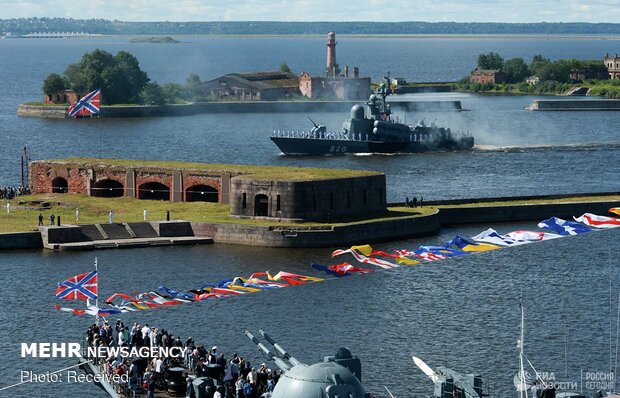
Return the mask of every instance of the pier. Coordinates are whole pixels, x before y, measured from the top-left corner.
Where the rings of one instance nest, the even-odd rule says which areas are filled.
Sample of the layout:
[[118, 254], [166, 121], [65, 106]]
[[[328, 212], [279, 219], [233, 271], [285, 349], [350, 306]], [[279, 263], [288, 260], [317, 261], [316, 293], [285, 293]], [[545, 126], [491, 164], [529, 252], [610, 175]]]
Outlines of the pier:
[[169, 222], [146, 222], [124, 223], [48, 226], [39, 227], [42, 245], [46, 249], [62, 251], [67, 250], [88, 250], [118, 248], [128, 248], [177, 245], [208, 244], [213, 243], [213, 239], [206, 236], [195, 236], [189, 222], [183, 221], [173, 221]]
[[535, 100], [528, 106], [524, 108], [525, 110], [536, 111], [620, 111], [620, 100], [606, 99], [601, 99], [599, 100]]

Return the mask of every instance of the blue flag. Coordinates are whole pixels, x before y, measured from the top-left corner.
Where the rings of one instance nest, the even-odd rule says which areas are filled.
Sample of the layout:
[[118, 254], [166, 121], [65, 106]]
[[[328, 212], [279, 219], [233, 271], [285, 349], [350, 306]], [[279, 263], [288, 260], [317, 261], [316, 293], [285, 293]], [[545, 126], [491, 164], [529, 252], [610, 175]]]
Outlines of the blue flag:
[[554, 217], [550, 218], [540, 222], [538, 225], [539, 228], [546, 228], [551, 230], [556, 233], [564, 236], [569, 235], [575, 235], [590, 232], [591, 228], [579, 223], [571, 221], [567, 221], [560, 218]]

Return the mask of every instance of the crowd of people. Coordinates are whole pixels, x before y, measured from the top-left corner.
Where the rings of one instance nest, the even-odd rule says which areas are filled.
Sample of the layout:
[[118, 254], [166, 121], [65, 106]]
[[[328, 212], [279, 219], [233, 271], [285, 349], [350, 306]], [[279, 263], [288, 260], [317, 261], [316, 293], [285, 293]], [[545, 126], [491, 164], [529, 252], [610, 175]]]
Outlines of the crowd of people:
[[6, 186], [4, 187], [0, 187], [0, 199], [5, 199], [9, 200], [12, 199], [17, 196], [30, 194], [30, 190], [28, 187], [18, 186], [8, 187], [10, 186]]
[[143, 347], [172, 347], [185, 348], [185, 357], [181, 359], [168, 357], [160, 358], [122, 358], [121, 356], [105, 358], [90, 358], [101, 370], [109, 375], [127, 375], [124, 379], [129, 381], [114, 383], [118, 394], [127, 397], [145, 396], [152, 398], [157, 390], [167, 390], [169, 386], [170, 368], [185, 368], [182, 376], [184, 383], [181, 393], [186, 397], [195, 398], [197, 394], [194, 380], [199, 377], [207, 377], [213, 381], [213, 398], [266, 398], [270, 396], [281, 374], [280, 370], [270, 370], [264, 362], [257, 368], [253, 367], [249, 361], [234, 352], [229, 360], [225, 354], [219, 352], [217, 346], [213, 346], [209, 349], [203, 345], [197, 345], [191, 336], [183, 342], [180, 336], [172, 334], [168, 331], [135, 323], [130, 329], [121, 320], [117, 320], [116, 324], [112, 325], [105, 321], [99, 325], [95, 324], [88, 328], [86, 336], [89, 345], [95, 347], [101, 346], [138, 348]]

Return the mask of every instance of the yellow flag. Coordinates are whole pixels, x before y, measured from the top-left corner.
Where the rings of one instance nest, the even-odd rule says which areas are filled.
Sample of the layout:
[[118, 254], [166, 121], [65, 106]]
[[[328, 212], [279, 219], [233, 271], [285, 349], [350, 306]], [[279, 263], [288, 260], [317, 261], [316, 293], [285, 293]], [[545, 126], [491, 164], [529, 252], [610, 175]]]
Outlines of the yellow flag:
[[461, 250], [467, 252], [484, 252], [492, 250], [498, 249], [501, 247], [500, 246], [489, 244], [483, 243], [479, 243], [476, 245], [468, 245], [462, 248]]
[[365, 245], [353, 246], [349, 249], [357, 251], [362, 254], [366, 256], [370, 256], [372, 252], [373, 248], [369, 245], [367, 244]]
[[396, 259], [396, 261], [399, 264], [412, 265], [419, 264], [420, 262], [416, 260], [411, 259], [403, 256], [400, 257]]

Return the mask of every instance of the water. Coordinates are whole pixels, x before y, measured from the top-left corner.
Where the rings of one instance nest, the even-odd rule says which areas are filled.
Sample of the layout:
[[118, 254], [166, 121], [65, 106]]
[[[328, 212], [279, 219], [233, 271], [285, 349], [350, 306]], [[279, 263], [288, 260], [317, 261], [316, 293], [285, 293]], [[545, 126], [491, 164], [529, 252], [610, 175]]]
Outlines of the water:
[[[404, 196], [421, 195], [427, 200], [444, 198], [619, 191], [620, 140], [617, 130], [617, 112], [534, 113], [521, 110], [537, 97], [475, 96], [455, 93], [419, 96], [413, 98], [461, 100], [468, 112], [435, 112], [399, 115], [412, 123], [423, 117], [474, 134], [478, 148], [472, 152], [390, 156], [284, 157], [267, 138], [271, 129], [307, 129], [305, 114], [202, 114], [190, 117], [88, 121], [48, 120], [15, 116], [18, 103], [40, 99], [42, 81], [50, 72], [60, 72], [86, 52], [99, 48], [114, 52], [126, 49], [137, 56], [143, 69], [157, 82], [182, 82], [189, 73], [198, 73], [204, 81], [231, 71], [275, 69], [284, 61], [295, 71], [320, 72], [324, 62], [325, 38], [184, 38], [180, 45], [132, 44], [124, 37], [75, 40], [0, 40], [0, 156], [0, 185], [18, 185], [20, 148], [28, 144], [35, 159], [88, 156], [366, 169], [386, 172], [389, 201], [404, 200]], [[224, 353], [239, 352], [255, 363], [264, 359], [242, 334], [244, 330], [266, 329], [302, 361], [313, 362], [345, 345], [362, 358], [364, 381], [368, 389], [384, 397], [384, 384], [398, 397], [421, 396], [432, 391], [431, 382], [414, 367], [410, 357], [415, 353], [431, 365], [478, 372], [495, 385], [496, 396], [515, 396], [512, 378], [517, 369], [518, 303], [523, 300], [527, 309], [526, 353], [539, 369], [564, 378], [564, 322], [569, 325], [568, 380], [579, 381], [579, 370], [602, 371], [609, 369], [609, 285], [616, 289], [618, 232], [612, 230], [388, 271], [240, 297], [122, 316], [124, 321], [154, 324], [206, 344], [217, 344]], [[19, 381], [19, 370], [49, 371], [73, 364], [72, 360], [21, 359], [18, 353], [21, 341], [76, 341], [92, 320], [54, 311], [56, 282], [91, 268], [94, 253], [55, 253], [36, 251], [1, 252], [0, 354], [6, 363], [0, 371], [0, 387]], [[340, 65], [359, 65], [362, 73], [379, 79], [386, 70], [410, 80], [442, 81], [462, 78], [475, 64], [478, 53], [497, 51], [505, 57], [543, 55], [553, 58], [598, 59], [617, 48], [617, 38], [581, 40], [573, 38], [468, 39], [458, 38], [339, 38], [338, 57]], [[329, 249], [296, 250], [214, 245], [97, 252], [101, 273], [101, 296], [150, 290], [164, 284], [177, 289], [195, 288], [207, 282], [267, 269], [318, 275], [309, 266], [309, 262], [332, 263]], [[10, 396], [105, 396], [94, 386], [80, 384], [20, 386]], [[376, 245], [385, 251], [441, 242], [457, 233], [469, 237], [492, 224], [445, 229], [440, 236]], [[311, 113], [312, 119], [337, 129], [346, 115], [335, 113]], [[535, 227], [533, 223], [496, 226], [501, 232]], [[388, 54], [384, 63], [367, 57], [381, 50]]]

